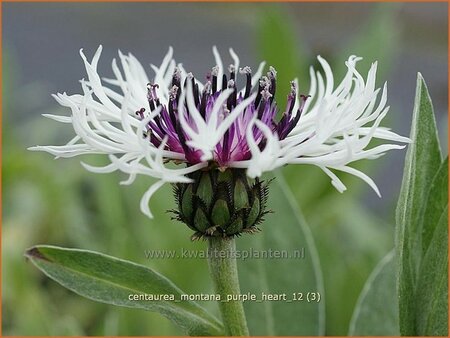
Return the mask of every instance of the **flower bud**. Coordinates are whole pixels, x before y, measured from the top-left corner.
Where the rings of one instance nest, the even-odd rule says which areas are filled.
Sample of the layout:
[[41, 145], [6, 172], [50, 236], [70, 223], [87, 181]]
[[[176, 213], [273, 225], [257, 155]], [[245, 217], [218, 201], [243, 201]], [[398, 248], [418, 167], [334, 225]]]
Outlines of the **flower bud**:
[[216, 169], [196, 171], [188, 176], [194, 181], [188, 184], [184, 183], [174, 184], [174, 192], [179, 210], [171, 210], [176, 214], [174, 218], [184, 223], [195, 232], [191, 239], [197, 239], [210, 236], [217, 237], [230, 237], [237, 236], [244, 232], [252, 233], [260, 230], [257, 226], [263, 221], [263, 216], [267, 213], [266, 206], [268, 191], [268, 183], [247, 177], [244, 169], [229, 169], [223, 171]]

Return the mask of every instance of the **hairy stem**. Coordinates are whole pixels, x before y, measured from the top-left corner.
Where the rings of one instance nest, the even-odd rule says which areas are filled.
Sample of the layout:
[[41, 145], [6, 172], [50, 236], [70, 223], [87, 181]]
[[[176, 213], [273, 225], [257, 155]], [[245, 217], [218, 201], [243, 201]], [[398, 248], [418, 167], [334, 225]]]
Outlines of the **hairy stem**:
[[249, 334], [242, 302], [233, 300], [227, 301], [227, 298], [233, 295], [239, 295], [240, 291], [235, 253], [235, 243], [234, 239], [230, 239], [210, 237], [208, 241], [209, 247], [208, 259], [210, 271], [214, 284], [215, 292], [220, 295], [222, 300], [219, 304], [220, 311], [227, 336], [248, 336]]

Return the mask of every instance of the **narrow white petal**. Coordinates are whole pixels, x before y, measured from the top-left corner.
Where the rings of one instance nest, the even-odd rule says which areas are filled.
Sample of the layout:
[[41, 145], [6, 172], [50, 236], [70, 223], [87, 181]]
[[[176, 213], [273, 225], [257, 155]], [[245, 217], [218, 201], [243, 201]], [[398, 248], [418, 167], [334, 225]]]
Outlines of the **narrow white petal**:
[[238, 56], [231, 47], [229, 50], [229, 52], [234, 62], [235, 72], [236, 70], [236, 77], [239, 72], [238, 70], [239, 70], [240, 61]]
[[124, 180], [120, 182], [120, 185], [131, 185], [135, 180], [137, 176], [135, 173], [130, 173], [128, 179]]
[[[195, 104], [194, 99], [193, 87], [191, 81], [188, 81], [186, 91], [186, 99], [190, 115], [194, 119], [197, 129], [199, 133], [203, 131], [207, 128], [206, 123], [203, 117], [202, 117]], [[182, 102], [184, 101], [179, 100]]]
[[332, 71], [327, 61], [320, 56], [317, 57], [317, 58], [321, 65], [324, 71], [326, 78], [326, 84], [325, 95], [331, 95], [334, 87], [334, 79]]
[[335, 167], [334, 169], [341, 171], [343, 171], [360, 178], [361, 179], [367, 183], [376, 193], [380, 198], [382, 196], [381, 195], [378, 188], [374, 182], [370, 177], [358, 170], [351, 167], [345, 166], [341, 166], [343, 167]]
[[208, 126], [208, 128], [212, 128], [213, 130], [217, 130], [218, 116], [219, 112], [223, 107], [224, 104], [233, 91], [232, 89], [227, 89], [222, 91], [215, 102], [208, 121], [207, 120]]
[[146, 191], [141, 199], [140, 204], [140, 208], [142, 212], [150, 218], [153, 218], [153, 215], [150, 210], [149, 206], [149, 202], [152, 196], [157, 190], [163, 186], [165, 182], [161, 180], [155, 183], [149, 187], [150, 188]]
[[332, 185], [340, 192], [343, 193], [343, 192], [348, 189], [346, 187], [342, 182], [332, 171], [325, 167], [321, 166], [320, 168], [331, 178]]
[[252, 77], [251, 81], [252, 87], [257, 86], [262, 75], [264, 68], [266, 64], [266, 62], [264, 61], [260, 63], [257, 70], [253, 76]]
[[83, 162], [80, 162], [83, 167], [87, 170], [94, 173], [110, 173], [115, 171], [119, 169], [118, 168], [115, 164], [111, 163], [107, 165], [102, 167], [94, 166], [87, 164]]
[[54, 120], [58, 122], [65, 123], [72, 123], [72, 118], [69, 116], [65, 116], [50, 114], [42, 114], [42, 116], [43, 116], [50, 119]]
[[216, 46], [213, 46], [213, 52], [216, 64], [218, 67], [218, 74], [217, 89], [220, 90], [225, 88], [222, 88], [222, 78], [224, 71], [222, 60], [220, 55], [218, 51]]

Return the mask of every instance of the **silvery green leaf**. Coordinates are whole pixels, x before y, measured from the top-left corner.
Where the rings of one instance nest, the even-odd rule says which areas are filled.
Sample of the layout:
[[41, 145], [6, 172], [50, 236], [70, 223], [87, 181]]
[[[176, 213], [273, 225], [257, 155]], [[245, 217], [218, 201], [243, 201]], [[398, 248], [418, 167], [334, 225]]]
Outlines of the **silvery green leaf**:
[[[413, 119], [410, 137], [412, 141], [408, 149], [405, 161], [405, 166], [401, 190], [396, 212], [396, 245], [399, 268], [398, 283], [400, 329], [401, 335], [414, 335], [418, 333], [415, 325], [416, 315], [416, 302], [415, 293], [417, 289], [417, 284], [419, 269], [422, 257], [422, 233], [428, 231], [422, 222], [429, 190], [435, 176], [442, 162], [440, 149], [433, 109], [430, 96], [423, 78], [420, 73], [418, 75]], [[427, 223], [426, 227], [433, 226]]]
[[[183, 292], [169, 280], [160, 274], [144, 266], [95, 252], [84, 250], [62, 248], [53, 246], [36, 246], [26, 251], [26, 256], [32, 263], [49, 277], [70, 290], [89, 299], [109, 304], [158, 312], [183, 329], [187, 334], [199, 336], [204, 335], [223, 335], [223, 327], [219, 321], [196, 303], [191, 301], [179, 301]], [[129, 295], [165, 295], [169, 297], [173, 296], [174, 300], [130, 300]]]
[[432, 181], [428, 194], [425, 208], [422, 220], [423, 225], [422, 242], [422, 255], [424, 256], [429, 247], [431, 241], [435, 230], [442, 214], [448, 205], [448, 156], [441, 165]]
[[448, 336], [448, 235], [448, 205], [442, 213], [435, 230], [427, 251], [422, 261], [418, 282], [416, 297], [416, 324], [417, 334], [421, 336]]

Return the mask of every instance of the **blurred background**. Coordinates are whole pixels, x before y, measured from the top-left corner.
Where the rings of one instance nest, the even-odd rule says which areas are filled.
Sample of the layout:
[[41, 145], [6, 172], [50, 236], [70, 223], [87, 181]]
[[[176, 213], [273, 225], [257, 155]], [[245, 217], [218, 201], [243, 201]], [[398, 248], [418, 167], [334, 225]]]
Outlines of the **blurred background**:
[[[240, 57], [242, 64], [256, 68], [262, 58], [277, 68], [279, 76], [279, 101], [284, 102], [290, 78], [299, 77], [300, 91], [307, 92], [309, 85], [308, 66], [317, 65], [316, 55], [323, 55], [331, 64], [339, 79], [345, 72], [344, 61], [352, 54], [363, 56], [358, 68], [365, 74], [373, 61], [379, 60], [378, 86], [387, 80], [390, 112], [384, 123], [404, 135], [409, 134], [414, 98], [416, 73], [420, 70], [427, 83], [433, 100], [444, 148], [447, 143], [447, 3], [292, 3], [288, 4], [162, 3], [7, 3], [3, 5], [3, 77], [2, 184], [3, 188], [2, 269], [3, 335], [175, 335], [181, 332], [158, 314], [98, 304], [82, 298], [59, 286], [25, 261], [23, 253], [30, 246], [43, 243], [94, 250], [148, 265], [169, 277], [183, 289], [195, 293], [211, 289], [205, 260], [145, 260], [144, 249], [204, 248], [205, 243], [188, 243], [190, 232], [184, 225], [172, 222], [165, 210], [173, 207], [170, 187], [166, 186], [152, 199], [153, 221], [139, 212], [139, 200], [148, 185], [148, 178], [141, 178], [132, 186], [119, 186], [120, 174], [99, 175], [86, 172], [79, 164], [80, 158], [54, 161], [49, 154], [28, 152], [25, 148], [38, 144], [63, 144], [72, 136], [72, 129], [42, 117], [42, 113], [68, 114], [49, 95], [59, 91], [80, 92], [79, 79], [86, 76], [78, 51], [82, 46], [90, 59], [100, 43], [104, 48], [99, 68], [101, 75], [112, 76], [111, 62], [117, 51], [132, 52], [144, 65], [160, 63], [169, 46], [174, 46], [176, 60], [181, 60], [187, 70], [202, 77], [214, 64], [210, 46], [217, 45], [226, 61], [228, 48], [233, 47]], [[376, 263], [393, 247], [394, 209], [400, 187], [405, 150], [390, 153], [378, 161], [358, 163], [379, 185], [383, 198], [379, 199], [365, 184], [354, 178], [341, 175], [349, 190], [341, 195], [333, 189], [328, 179], [319, 169], [297, 166], [285, 168], [283, 172], [311, 229], [318, 249], [326, 291], [326, 335], [346, 335], [353, 308], [365, 281]], [[87, 163], [102, 164], [105, 159], [90, 157]]]

